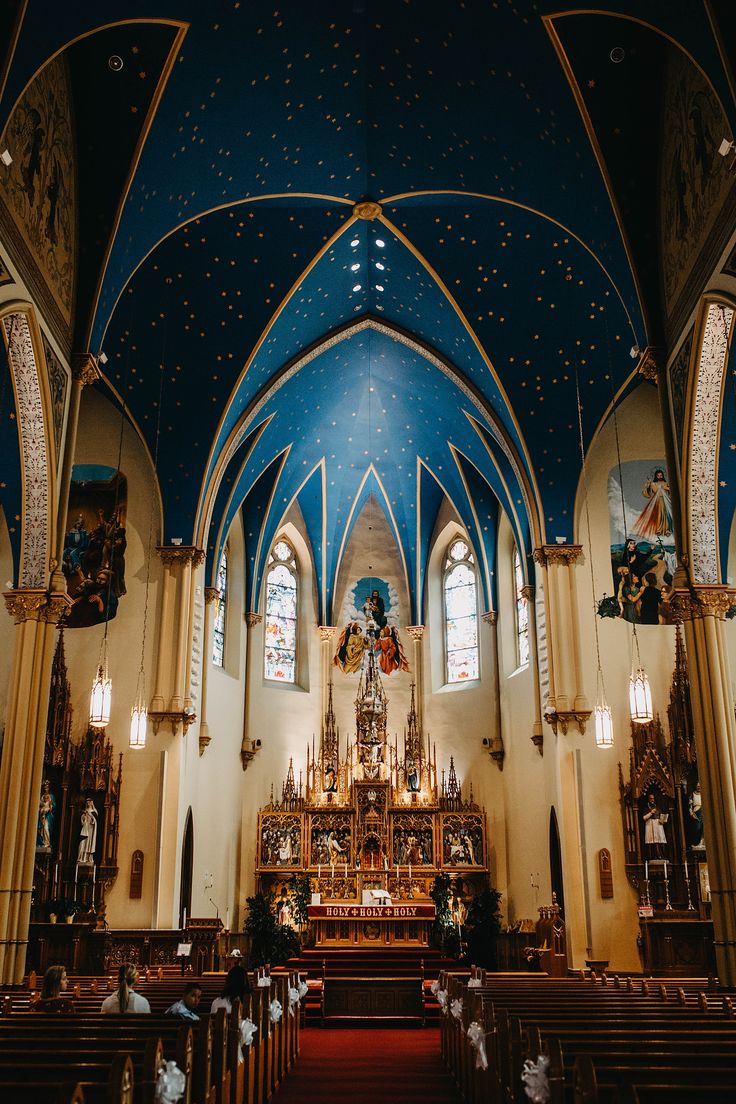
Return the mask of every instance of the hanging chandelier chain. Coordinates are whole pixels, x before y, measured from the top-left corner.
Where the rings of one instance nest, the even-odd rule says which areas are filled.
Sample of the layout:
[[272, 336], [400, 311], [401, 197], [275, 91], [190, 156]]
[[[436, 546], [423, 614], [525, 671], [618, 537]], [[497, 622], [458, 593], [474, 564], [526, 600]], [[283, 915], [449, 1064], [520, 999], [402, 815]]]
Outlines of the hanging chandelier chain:
[[582, 415], [582, 404], [580, 395], [578, 370], [576, 363], [575, 372], [575, 379], [579, 437], [584, 488], [584, 495], [586, 522], [588, 535], [589, 566], [593, 601], [596, 650], [598, 672], [597, 677], [604, 695], [605, 693], [600, 653], [598, 624], [595, 612], [595, 587], [592, 546], [592, 533], [590, 520], [587, 467], [584, 443]]

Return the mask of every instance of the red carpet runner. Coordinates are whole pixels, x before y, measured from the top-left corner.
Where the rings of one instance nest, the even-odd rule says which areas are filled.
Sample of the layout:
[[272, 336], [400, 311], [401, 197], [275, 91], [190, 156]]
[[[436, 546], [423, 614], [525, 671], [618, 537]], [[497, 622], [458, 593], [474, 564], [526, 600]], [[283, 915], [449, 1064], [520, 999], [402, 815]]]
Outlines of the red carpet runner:
[[273, 1104], [310, 1104], [325, 1101], [334, 1104], [458, 1104], [460, 1098], [449, 1073], [440, 1058], [439, 1029], [373, 1029], [369, 1027], [356, 1030], [310, 1027], [301, 1033], [301, 1051], [296, 1063], [273, 1098]]

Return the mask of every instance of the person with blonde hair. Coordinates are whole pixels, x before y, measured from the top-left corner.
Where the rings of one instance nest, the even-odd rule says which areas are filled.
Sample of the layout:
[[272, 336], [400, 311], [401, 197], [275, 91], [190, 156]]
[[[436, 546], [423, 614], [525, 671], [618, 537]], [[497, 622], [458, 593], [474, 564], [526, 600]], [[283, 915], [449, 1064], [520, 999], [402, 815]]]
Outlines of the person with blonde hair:
[[150, 1006], [148, 1000], [135, 992], [134, 988], [138, 975], [136, 966], [131, 963], [124, 963], [119, 967], [118, 976], [118, 989], [104, 1000], [101, 1006], [101, 1014], [119, 1014], [123, 1013], [138, 1014], [150, 1013]]

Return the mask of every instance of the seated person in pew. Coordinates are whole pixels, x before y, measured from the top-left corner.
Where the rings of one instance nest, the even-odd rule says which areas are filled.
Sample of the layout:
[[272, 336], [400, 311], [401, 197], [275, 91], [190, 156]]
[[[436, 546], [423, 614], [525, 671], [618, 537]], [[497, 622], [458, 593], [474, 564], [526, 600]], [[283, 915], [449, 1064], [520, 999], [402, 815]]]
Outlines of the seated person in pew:
[[199, 1017], [194, 1011], [198, 1007], [202, 993], [202, 988], [200, 983], [192, 981], [185, 986], [183, 997], [167, 1008], [164, 1014], [169, 1015], [187, 1021], [192, 1021], [199, 1022]]
[[228, 1014], [232, 1011], [232, 1000], [237, 999], [242, 1003], [245, 995], [250, 989], [246, 972], [242, 966], [233, 966], [227, 973], [224, 985], [220, 995], [212, 1001], [211, 1011], [212, 1015], [220, 1008], [225, 1008]]
[[123, 1013], [140, 1014], [150, 1013], [150, 1005], [147, 999], [133, 991], [138, 977], [136, 966], [131, 963], [124, 963], [119, 967], [118, 978], [118, 989], [102, 1001], [101, 1014], [119, 1014]]
[[73, 1001], [69, 998], [63, 995], [67, 988], [68, 982], [65, 966], [55, 965], [49, 967], [45, 973], [41, 996], [31, 1007], [31, 1011], [49, 1013], [71, 1013], [75, 1011]]

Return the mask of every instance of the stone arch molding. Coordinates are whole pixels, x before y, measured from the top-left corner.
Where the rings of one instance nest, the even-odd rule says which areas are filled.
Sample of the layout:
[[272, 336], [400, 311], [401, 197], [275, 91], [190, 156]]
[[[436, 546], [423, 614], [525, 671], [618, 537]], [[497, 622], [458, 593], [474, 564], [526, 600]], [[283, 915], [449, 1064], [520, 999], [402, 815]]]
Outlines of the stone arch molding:
[[18, 576], [18, 585], [23, 588], [43, 588], [47, 586], [53, 535], [52, 526], [55, 474], [50, 444], [52, 437], [50, 399], [41, 356], [36, 351], [41, 347], [35, 319], [30, 309], [14, 305], [1, 316], [0, 323], [7, 350], [15, 394], [22, 467], [22, 498], [23, 502], [21, 560]]
[[717, 513], [718, 450], [721, 429], [722, 401], [735, 309], [725, 301], [708, 301], [705, 305], [702, 326], [702, 333], [692, 394], [691, 421], [686, 482], [687, 549], [693, 582], [702, 585], [714, 585], [720, 583]]

